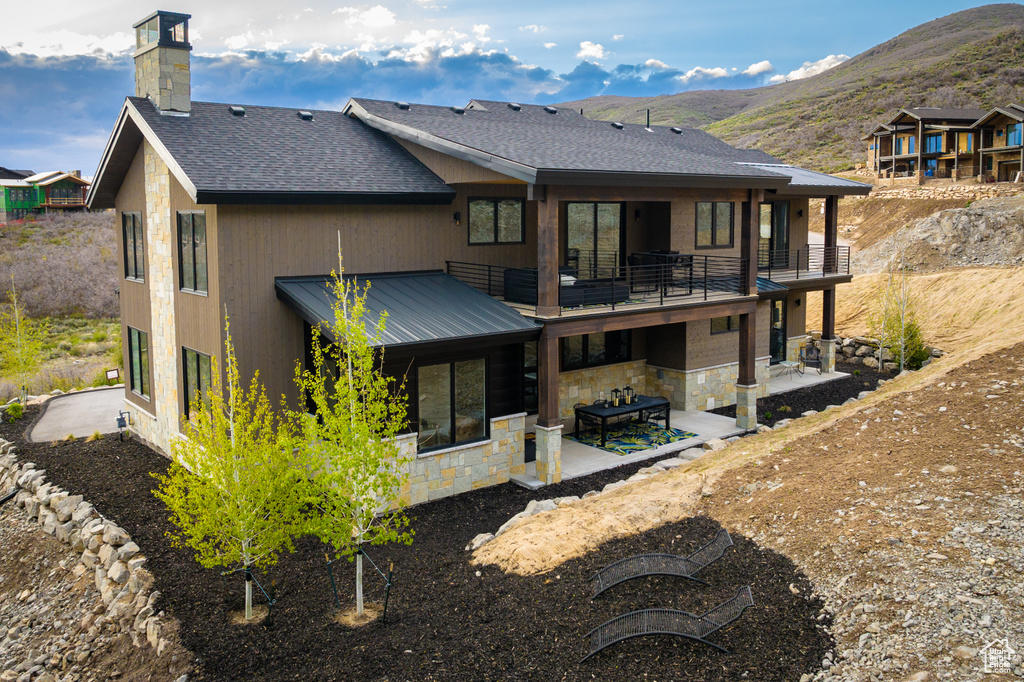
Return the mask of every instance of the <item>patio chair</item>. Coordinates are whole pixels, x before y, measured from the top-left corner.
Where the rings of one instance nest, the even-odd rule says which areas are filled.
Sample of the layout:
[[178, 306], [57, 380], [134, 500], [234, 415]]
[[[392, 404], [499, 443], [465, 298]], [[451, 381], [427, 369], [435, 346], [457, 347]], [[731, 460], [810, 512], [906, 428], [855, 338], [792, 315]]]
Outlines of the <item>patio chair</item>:
[[805, 367], [813, 367], [817, 369], [819, 375], [822, 374], [822, 362], [820, 352], [817, 346], [813, 344], [801, 347], [800, 356], [800, 364]]
[[577, 421], [575, 433], [581, 436], [585, 434], [587, 430], [595, 430], [599, 433], [601, 424], [600, 419], [591, 415], [578, 413], [575, 409], [586, 406], [586, 403], [580, 402], [573, 406], [575, 418]]
[[666, 405], [646, 409], [641, 411], [639, 422], [655, 422], [662, 421], [666, 430], [669, 428], [668, 416], [669, 412], [669, 407]]

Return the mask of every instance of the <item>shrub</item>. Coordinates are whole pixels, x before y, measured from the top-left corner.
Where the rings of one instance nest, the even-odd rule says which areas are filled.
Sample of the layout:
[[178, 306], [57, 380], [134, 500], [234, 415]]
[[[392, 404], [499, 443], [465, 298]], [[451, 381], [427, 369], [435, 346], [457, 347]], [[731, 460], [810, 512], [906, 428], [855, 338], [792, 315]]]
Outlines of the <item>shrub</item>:
[[861, 374], [861, 370], [857, 369], [853, 371], [853, 375], [856, 376], [860, 376]]
[[14, 403], [6, 407], [6, 413], [11, 420], [21, 419], [23, 415], [24, 407], [19, 403]]
[[92, 442], [101, 440], [104, 436], [97, 430], [90, 435], [86, 438], [86, 442]]

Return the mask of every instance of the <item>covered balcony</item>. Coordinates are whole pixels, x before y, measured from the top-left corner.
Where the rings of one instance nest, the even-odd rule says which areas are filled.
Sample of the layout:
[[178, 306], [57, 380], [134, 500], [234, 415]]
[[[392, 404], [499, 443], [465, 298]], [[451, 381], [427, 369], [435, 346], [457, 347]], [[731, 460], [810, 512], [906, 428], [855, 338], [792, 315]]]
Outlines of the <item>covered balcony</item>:
[[832, 246], [818, 245], [808, 245], [797, 249], [771, 250], [763, 243], [758, 253], [758, 274], [776, 282], [783, 282], [806, 279], [817, 279], [840, 276], [848, 276], [850, 272], [850, 247], [843, 245]]
[[[671, 251], [633, 253], [622, 259], [620, 252], [570, 250], [566, 265], [559, 266], [558, 307], [556, 317], [580, 315], [618, 310], [637, 310], [667, 306], [682, 306], [727, 300], [748, 295], [747, 260], [739, 257], [682, 254]], [[453, 261], [446, 261], [447, 273], [530, 316], [551, 317], [537, 312], [539, 278], [538, 269]]]

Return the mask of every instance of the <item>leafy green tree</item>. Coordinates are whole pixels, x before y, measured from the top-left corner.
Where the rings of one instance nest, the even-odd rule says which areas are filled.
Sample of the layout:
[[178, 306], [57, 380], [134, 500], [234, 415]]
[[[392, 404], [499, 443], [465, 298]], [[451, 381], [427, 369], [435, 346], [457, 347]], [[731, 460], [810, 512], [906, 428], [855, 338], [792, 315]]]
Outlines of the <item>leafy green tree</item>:
[[891, 256], [887, 269], [887, 278], [878, 302], [878, 306], [869, 317], [869, 323], [872, 335], [880, 341], [879, 363], [882, 364], [882, 349], [888, 349], [899, 366], [900, 371], [908, 367], [917, 369], [927, 356], [925, 349], [921, 330], [916, 318], [914, 302], [910, 286], [910, 279], [904, 259], [904, 246], [894, 238], [891, 242]]
[[12, 274], [7, 310], [0, 309], [0, 374], [16, 378], [21, 388], [21, 402], [26, 401], [28, 379], [36, 372], [43, 360], [46, 329], [42, 323], [25, 315], [24, 308], [18, 297], [14, 279]]
[[179, 530], [171, 536], [177, 545], [194, 548], [197, 561], [206, 568], [236, 566], [245, 571], [245, 619], [252, 618], [251, 568], [273, 565], [282, 550], [294, 551], [292, 536], [301, 531], [307, 479], [300, 452], [296, 455], [290, 427], [277, 421], [256, 373], [247, 390], [242, 387], [230, 334], [226, 325], [224, 386], [214, 358], [211, 364], [211, 391], [197, 397], [190, 407], [190, 418], [185, 427], [185, 438], [172, 441], [172, 463], [166, 476], [156, 476], [160, 483], [155, 495], [169, 507], [171, 523]]
[[411, 543], [412, 535], [400, 499], [409, 460], [402, 457], [396, 439], [406, 423], [406, 403], [401, 394], [404, 387], [382, 373], [383, 356], [382, 343], [386, 320], [385, 314], [374, 324], [366, 323], [366, 293], [371, 284], [362, 287], [333, 273], [333, 322], [325, 328], [329, 341], [318, 327], [312, 328], [312, 367], [296, 370], [296, 379], [306, 399], [314, 408], [315, 416], [301, 415], [298, 420], [311, 465], [317, 473], [312, 483], [316, 497], [316, 513], [309, 518], [308, 530], [332, 548], [336, 557], [356, 558], [356, 616], [364, 616], [362, 546], [367, 543], [376, 545], [394, 541]]

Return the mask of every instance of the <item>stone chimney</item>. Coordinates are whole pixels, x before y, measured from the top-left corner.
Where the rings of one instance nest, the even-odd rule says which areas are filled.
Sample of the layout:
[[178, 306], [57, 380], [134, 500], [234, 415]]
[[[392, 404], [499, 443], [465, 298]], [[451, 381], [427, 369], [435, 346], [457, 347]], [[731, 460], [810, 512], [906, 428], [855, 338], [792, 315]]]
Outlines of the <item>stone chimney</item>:
[[157, 11], [134, 25], [136, 32], [135, 72], [136, 96], [149, 98], [161, 112], [189, 113], [191, 108], [190, 73], [190, 46], [188, 36], [188, 21], [191, 15]]

